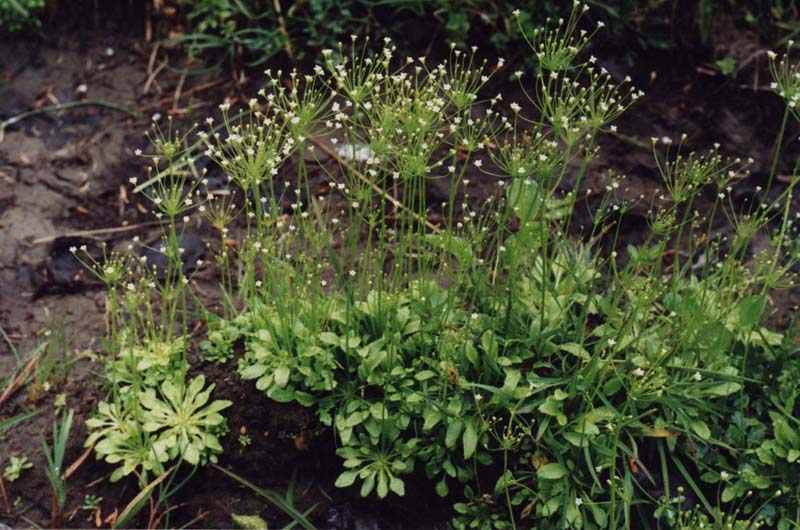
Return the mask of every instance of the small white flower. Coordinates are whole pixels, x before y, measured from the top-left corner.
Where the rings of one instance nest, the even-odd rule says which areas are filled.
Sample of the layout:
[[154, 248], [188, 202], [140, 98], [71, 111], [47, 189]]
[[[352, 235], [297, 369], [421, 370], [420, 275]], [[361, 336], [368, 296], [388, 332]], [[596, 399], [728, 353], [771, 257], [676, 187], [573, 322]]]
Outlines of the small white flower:
[[700, 372], [695, 372], [692, 377], [693, 380], [697, 382], [703, 381], [702, 380], [702, 376]]
[[479, 314], [474, 312], [473, 311], [470, 318], [473, 320], [477, 320], [479, 318]]
[[617, 341], [613, 339], [608, 339], [608, 346], [612, 347], [616, 345], [617, 343]]
[[579, 506], [583, 505], [584, 502], [582, 498], [580, 497], [576, 497], [575, 501], [575, 505], [579, 507]]
[[645, 374], [645, 372], [640, 366], [633, 371], [633, 374], [637, 376], [638, 377], [643, 377]]

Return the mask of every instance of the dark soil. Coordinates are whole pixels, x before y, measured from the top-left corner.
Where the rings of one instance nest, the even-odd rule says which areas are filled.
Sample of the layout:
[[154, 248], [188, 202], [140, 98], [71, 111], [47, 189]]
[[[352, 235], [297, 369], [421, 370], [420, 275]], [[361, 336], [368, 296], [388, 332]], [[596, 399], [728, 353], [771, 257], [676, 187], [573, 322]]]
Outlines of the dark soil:
[[[0, 121], [32, 109], [83, 99], [100, 100], [124, 106], [130, 113], [93, 105], [40, 113], [8, 128], [0, 145], [0, 325], [10, 341], [0, 341], [0, 378], [17, 366], [14, 350], [24, 357], [43, 340], [42, 332], [56, 322], [63, 327], [73, 363], [64, 383], [40, 395], [23, 386], [0, 409], [0, 420], [36, 407], [41, 411], [36, 418], [11, 428], [0, 445], [0, 466], [11, 454], [26, 455], [35, 466], [14, 483], [5, 483], [11, 514], [0, 503], [0, 526], [50, 525], [51, 497], [37, 431], [50, 435], [56, 394], [64, 393], [76, 416], [66, 458], [70, 464], [82, 456], [86, 419], [99, 399], [94, 354], [102, 354], [106, 307], [106, 292], [69, 254], [68, 247], [84, 243], [95, 249], [104, 241], [114, 248], [125, 248], [135, 234], [146, 241], [158, 238], [142, 205], [126, 191], [129, 177], [142, 174], [142, 166], [132, 152], [147, 143], [143, 135], [153, 113], [172, 113], [183, 126], [198, 121], [227, 95], [234, 97], [255, 92], [232, 82], [222, 71], [187, 77], [166, 67], [148, 83], [151, 46], [136, 36], [94, 31], [81, 42], [69, 35], [0, 43]], [[601, 63], [621, 78], [628, 74], [648, 94], [619, 122], [619, 134], [603, 138], [601, 154], [582, 185], [600, 191], [606, 186], [609, 170], [629, 176], [623, 194], [629, 198], [648, 197], [626, 215], [622, 241], [637, 241], [646, 227], [645, 212], [659, 181], [652, 162], [650, 137], [687, 135], [686, 150], [706, 148], [719, 141], [726, 154], [757, 160], [738, 200], [756, 200], [755, 188], [767, 173], [784, 104], [769, 90], [762, 45], [750, 34], [722, 28], [714, 48], [696, 56], [654, 55], [638, 62], [649, 68], [630, 69], [613, 62], [617, 49], [600, 50]], [[234, 470], [259, 486], [283, 493], [295, 475], [295, 503], [302, 511], [317, 505], [310, 517], [320, 526], [334, 528], [424, 528], [445, 527], [451, 502], [438, 499], [422, 476], [413, 478], [406, 499], [379, 504], [360, 500], [356, 491], [339, 491], [332, 485], [341, 468], [331, 434], [316, 427], [311, 413], [299, 406], [274, 404], [250, 385], [241, 384], [232, 365], [201, 364], [197, 365], [217, 386], [214, 397], [235, 402], [227, 414], [229, 427], [219, 465]], [[190, 482], [172, 498], [166, 527], [230, 527], [232, 514], [260, 514], [274, 527], [289, 521], [281, 512], [210, 466], [197, 471]], [[69, 478], [65, 525], [72, 527], [94, 526], [94, 515], [80, 509], [87, 494], [102, 496], [101, 519], [123, 509], [138, 492], [134, 480], [108, 483], [111, 468], [89, 456]], [[712, 60], [734, 52], [740, 67], [733, 78], [716, 74]], [[475, 175], [475, 197], [495, 193], [495, 184]], [[793, 295], [774, 308], [776, 319], [792, 315]], [[516, 87], [500, 87], [507, 101], [522, 100]], [[778, 175], [790, 172], [788, 154], [780, 162]], [[246, 431], [252, 444], [242, 448], [237, 437]], [[134, 524], [147, 525], [148, 508]], [[210, 235], [198, 226], [194, 234], [202, 240]]]

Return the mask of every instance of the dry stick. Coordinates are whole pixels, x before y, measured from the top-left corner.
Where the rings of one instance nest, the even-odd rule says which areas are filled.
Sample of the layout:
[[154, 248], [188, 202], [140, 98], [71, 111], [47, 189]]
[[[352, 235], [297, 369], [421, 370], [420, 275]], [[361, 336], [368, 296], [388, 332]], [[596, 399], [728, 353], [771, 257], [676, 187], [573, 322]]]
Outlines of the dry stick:
[[25, 380], [36, 365], [36, 364], [44, 349], [39, 349], [31, 358], [26, 365], [23, 370], [19, 373], [10, 386], [6, 388], [6, 389], [0, 397], [0, 407], [20, 388]]
[[183, 72], [181, 75], [173, 97], [172, 110], [174, 111], [178, 108], [178, 104], [181, 97], [181, 93], [186, 79], [186, 72]]
[[297, 63], [292, 47], [290, 38], [281, 9], [280, 0], [274, 0], [274, 7], [277, 15], [279, 31], [287, 39], [284, 48], [288, 57], [292, 63], [296, 65]]
[[126, 226], [114, 227], [102, 229], [87, 230], [67, 232], [60, 234], [39, 238], [32, 241], [31, 244], [34, 245], [50, 243], [59, 238], [68, 237], [80, 238], [83, 237], [92, 237], [100, 235], [122, 233], [139, 229], [145, 227], [163, 224], [158, 221], [152, 221]]
[[159, 64], [159, 65], [148, 77], [146, 81], [142, 90], [142, 94], [147, 94], [149, 91], [152, 84], [155, 80], [159, 73], [167, 66], [168, 62], [166, 60]]
[[149, 77], [152, 74], [155, 63], [156, 56], [160, 46], [160, 41], [157, 41], [154, 46], [148, 59], [148, 63], [146, 72]]
[[427, 219], [400, 203], [400, 201], [393, 197], [379, 186], [348, 164], [341, 156], [328, 146], [316, 140], [310, 140], [324, 152], [350, 171], [360, 180], [371, 187], [374, 191], [381, 195], [383, 198], [394, 206], [403, 210], [410, 214], [413, 218], [419, 222], [423, 222], [432, 232], [437, 233], [441, 232], [440, 228], [432, 223]]
[[[196, 93], [216, 86], [225, 82], [224, 77], [216, 80], [210, 81], [194, 87], [182, 93], [182, 96], [188, 96]], [[166, 104], [168, 104], [172, 98], [168, 97], [144, 106], [137, 109], [136, 113], [142, 113], [149, 110], [159, 108]]]
[[64, 475], [65, 479], [73, 475], [77, 470], [85, 461], [94, 449], [95, 444], [93, 444], [85, 450], [67, 469]]
[[5, 508], [7, 514], [11, 515], [11, 507], [9, 503], [2, 475], [0, 472], [0, 495], [2, 498]]

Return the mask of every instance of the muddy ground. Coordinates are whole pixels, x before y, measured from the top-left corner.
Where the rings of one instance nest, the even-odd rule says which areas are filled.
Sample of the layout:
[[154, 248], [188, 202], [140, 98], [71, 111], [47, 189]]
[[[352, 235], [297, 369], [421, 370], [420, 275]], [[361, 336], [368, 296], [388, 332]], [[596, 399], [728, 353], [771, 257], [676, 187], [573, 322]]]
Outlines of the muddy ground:
[[[0, 522], [13, 526], [50, 525], [51, 497], [37, 431], [49, 437], [57, 395], [64, 394], [76, 417], [66, 457], [69, 464], [81, 458], [86, 431], [83, 423], [97, 402], [96, 374], [105, 328], [106, 294], [69, 254], [69, 245], [106, 243], [123, 249], [135, 234], [145, 240], [156, 237], [145, 206], [129, 193], [128, 178], [142, 174], [142, 164], [132, 152], [148, 144], [143, 135], [154, 113], [173, 114], [179, 123], [190, 124], [201, 119], [225, 97], [250, 97], [255, 83], [236, 84], [223, 69], [191, 77], [159, 65], [163, 56], [136, 34], [96, 31], [78, 40], [72, 34], [0, 42], [0, 120], [53, 105], [84, 100], [87, 105], [38, 113], [8, 127], [0, 144], [0, 326], [9, 340], [0, 340], [0, 377], [4, 377], [45, 339], [46, 330], [63, 330], [69, 367], [61, 383], [47, 389], [24, 386], [0, 404], [0, 420], [35, 407], [41, 411], [35, 419], [13, 427], [0, 442], [0, 464], [12, 454], [25, 455], [35, 464], [16, 481], [5, 483], [10, 515], [0, 498]], [[725, 154], [757, 160], [738, 200], [755, 200], [755, 188], [767, 174], [784, 105], [767, 87], [765, 48], [754, 35], [732, 29], [720, 32], [713, 48], [696, 55], [654, 54], [632, 69], [615, 62], [620, 50], [598, 48], [601, 61], [615, 76], [630, 75], [647, 94], [619, 123], [619, 134], [602, 139], [602, 156], [592, 167], [584, 185], [598, 189], [604, 188], [608, 170], [628, 175], [628, 196], [652, 195], [658, 184], [648, 139], [688, 133], [687, 148], [706, 148], [719, 141]], [[407, 499], [376, 507], [332, 486], [339, 469], [330, 434], [316, 431], [310, 413], [296, 406], [272, 404], [250, 386], [241, 384], [231, 368], [209, 365], [202, 368], [217, 385], [216, 397], [234, 400], [220, 465], [229, 466], [260, 486], [283, 492], [296, 469], [295, 503], [304, 510], [316, 504], [312, 517], [319, 526], [333, 528], [445, 527], [451, 502], [438, 500], [424, 487], [409, 487]], [[288, 520], [275, 509], [212, 468], [205, 468], [173, 498], [167, 526], [230, 527], [232, 514], [262, 514], [274, 527]], [[89, 456], [68, 479], [67, 527], [86, 527], [122, 509], [137, 492], [133, 479], [109, 485], [110, 468]], [[625, 239], [637, 240], [644, 226], [644, 206], [635, 208], [626, 219]], [[723, 76], [713, 69], [713, 59], [733, 54], [741, 67], [733, 77]], [[100, 515], [80, 510], [87, 493], [103, 497]], [[774, 306], [775, 319], [792, 317], [792, 297]], [[242, 427], [252, 436], [253, 444], [243, 449], [236, 440]], [[197, 252], [202, 255], [206, 229], [196, 226]], [[790, 172], [791, 148], [779, 165], [779, 174]], [[519, 91], [513, 84], [496, 88], [514, 96]], [[485, 194], [495, 185], [474, 177]], [[147, 508], [135, 524], [147, 525]]]

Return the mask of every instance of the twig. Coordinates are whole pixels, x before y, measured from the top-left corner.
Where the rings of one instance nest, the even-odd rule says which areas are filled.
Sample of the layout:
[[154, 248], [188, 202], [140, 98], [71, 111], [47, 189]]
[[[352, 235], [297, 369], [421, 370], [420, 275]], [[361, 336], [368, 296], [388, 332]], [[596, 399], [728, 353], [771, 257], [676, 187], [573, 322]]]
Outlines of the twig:
[[0, 472], [0, 495], [2, 498], [5, 508], [7, 514], [11, 515], [11, 507], [9, 503], [2, 475]]
[[44, 350], [41, 346], [33, 355], [21, 372], [17, 375], [12, 383], [5, 390], [0, 397], [0, 408], [9, 399], [13, 396], [33, 370], [39, 358]]
[[280, 0], [274, 0], [274, 7], [277, 15], [279, 31], [287, 39], [284, 48], [288, 57], [292, 63], [296, 65], [297, 63], [292, 46], [290, 36], [287, 29], [280, 4]]
[[69, 237], [75, 238], [88, 237], [92, 237], [105, 234], [113, 234], [126, 232], [149, 226], [160, 225], [159, 220], [126, 226], [114, 227], [102, 229], [87, 230], [68, 232], [51, 236], [47, 236], [33, 240], [30, 244], [34, 245], [50, 243], [60, 238]]
[[338, 163], [346, 168], [350, 171], [360, 180], [372, 188], [376, 192], [392, 205], [409, 213], [413, 218], [419, 222], [423, 222], [432, 232], [437, 233], [441, 232], [440, 228], [432, 223], [427, 219], [405, 206], [397, 199], [388, 193], [361, 173], [348, 164], [341, 156], [328, 146], [316, 140], [312, 139], [313, 143], [328, 155], [338, 161]]
[[[216, 80], [210, 81], [200, 85], [198, 85], [182, 93], [182, 96], [188, 96], [196, 93], [216, 86], [225, 82], [224, 77]], [[158, 101], [141, 107], [135, 113], [142, 113], [149, 110], [159, 108], [166, 104], [168, 104], [172, 98], [169, 96]]]
[[0, 143], [4, 137], [4, 132], [7, 127], [20, 122], [30, 117], [52, 111], [59, 111], [82, 106], [97, 106], [125, 113], [132, 116], [136, 116], [137, 112], [133, 112], [121, 105], [102, 100], [93, 100], [72, 101], [48, 106], [24, 112], [0, 122]]
[[181, 75], [173, 97], [173, 101], [172, 108], [173, 111], [177, 109], [179, 101], [181, 97], [181, 93], [186, 79], [186, 72], [183, 72]]
[[92, 446], [88, 447], [67, 469], [64, 476], [68, 478], [73, 475], [88, 457], [94, 449], [95, 445], [96, 444], [92, 444]]
[[156, 68], [148, 77], [146, 81], [142, 90], [142, 93], [145, 94], [149, 93], [150, 88], [152, 84], [155, 80], [158, 75], [168, 64], [166, 60], [161, 63]]
[[160, 42], [156, 42], [151, 51], [150, 55], [148, 59], [147, 71], [148, 77], [152, 74], [155, 63], [155, 58], [156, 60], [158, 50], [160, 46]]

